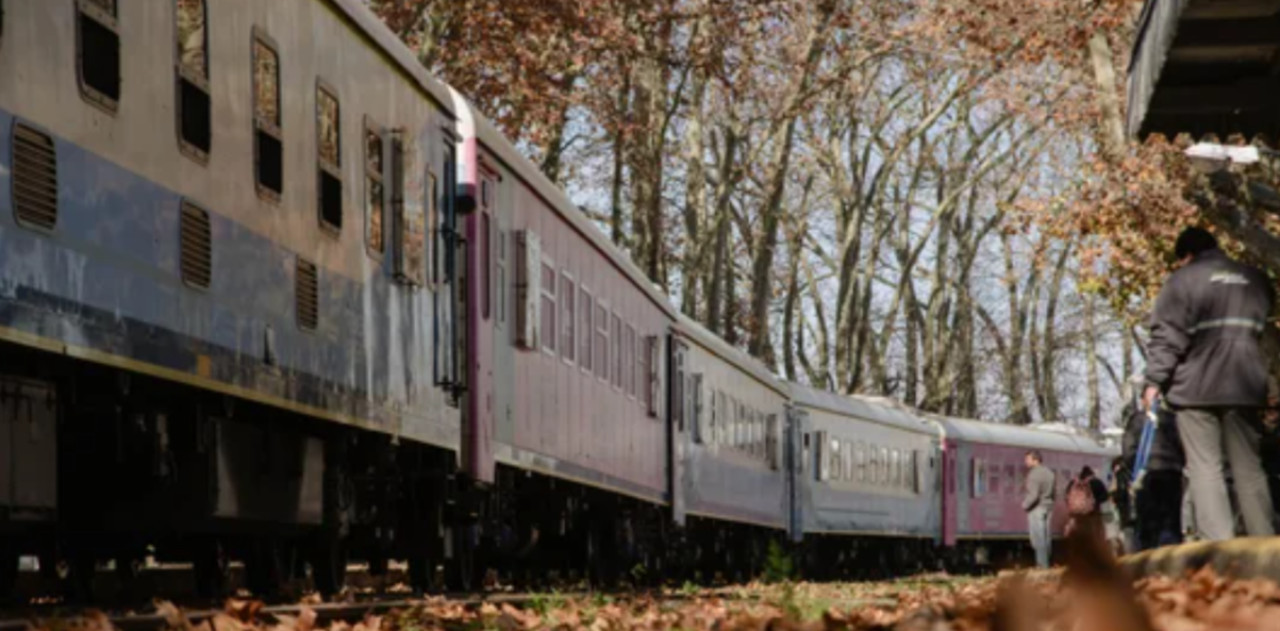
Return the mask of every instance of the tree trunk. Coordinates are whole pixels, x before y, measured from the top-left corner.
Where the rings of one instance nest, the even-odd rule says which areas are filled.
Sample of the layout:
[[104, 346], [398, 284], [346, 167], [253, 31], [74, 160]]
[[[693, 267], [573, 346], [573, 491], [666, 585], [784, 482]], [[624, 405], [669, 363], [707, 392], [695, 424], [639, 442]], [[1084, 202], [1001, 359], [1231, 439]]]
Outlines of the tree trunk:
[[1089, 427], [1095, 431], [1101, 429], [1101, 408], [1099, 386], [1098, 361], [1096, 345], [1097, 332], [1095, 324], [1094, 296], [1087, 292], [1082, 292], [1085, 335], [1085, 352]]
[[686, 198], [684, 213], [685, 232], [681, 285], [681, 309], [689, 317], [698, 318], [697, 299], [704, 272], [700, 253], [702, 237], [702, 228], [706, 223], [706, 179], [704, 162], [705, 148], [703, 128], [703, 111], [705, 92], [705, 80], [702, 69], [695, 69], [694, 73], [685, 132]]

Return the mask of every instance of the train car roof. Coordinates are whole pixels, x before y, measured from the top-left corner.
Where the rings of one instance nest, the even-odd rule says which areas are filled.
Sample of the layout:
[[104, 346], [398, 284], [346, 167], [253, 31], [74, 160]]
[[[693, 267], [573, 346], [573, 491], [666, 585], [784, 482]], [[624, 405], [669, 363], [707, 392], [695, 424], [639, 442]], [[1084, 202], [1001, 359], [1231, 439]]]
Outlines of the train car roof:
[[714, 354], [755, 378], [783, 396], [789, 395], [787, 383], [772, 372], [761, 362], [742, 350], [730, 344], [707, 329], [700, 323], [678, 311], [675, 315], [676, 321], [672, 328], [679, 334], [702, 346]]
[[949, 439], [988, 444], [1007, 445], [1051, 451], [1066, 451], [1099, 455], [1116, 455], [1116, 451], [1106, 447], [1087, 436], [1059, 431], [1052, 431], [1017, 425], [935, 416], [943, 426]]
[[367, 5], [364, 0], [326, 0], [335, 7], [374, 44], [378, 47], [397, 68], [409, 78], [445, 112], [452, 118], [457, 119], [456, 104], [449, 87], [431, 75], [414, 54], [403, 42]]
[[937, 428], [927, 419], [916, 413], [897, 401], [886, 399], [856, 395], [847, 396], [798, 384], [791, 384], [792, 398], [795, 403], [803, 407], [818, 409], [834, 414], [852, 417], [861, 420], [927, 434], [938, 435]]

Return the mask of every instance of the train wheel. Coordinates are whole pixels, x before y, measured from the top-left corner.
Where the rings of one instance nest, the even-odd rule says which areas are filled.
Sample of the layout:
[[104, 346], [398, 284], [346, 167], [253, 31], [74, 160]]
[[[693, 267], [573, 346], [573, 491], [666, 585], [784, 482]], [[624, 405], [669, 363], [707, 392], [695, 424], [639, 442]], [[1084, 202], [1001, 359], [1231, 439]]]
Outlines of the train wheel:
[[312, 555], [312, 574], [316, 589], [326, 598], [330, 598], [340, 593], [346, 586], [347, 555], [344, 542], [334, 537], [323, 536], [319, 538]]
[[437, 588], [436, 573], [436, 565], [428, 555], [422, 552], [415, 552], [408, 558], [408, 576], [410, 585], [415, 592], [427, 594]]
[[477, 553], [476, 546], [471, 535], [472, 525], [452, 528], [453, 544], [453, 557], [447, 565], [447, 576], [446, 580], [448, 589], [463, 592], [471, 592], [482, 587], [481, 577], [478, 572]]
[[228, 590], [230, 573], [229, 560], [221, 543], [215, 540], [197, 542], [193, 557], [193, 568], [197, 595], [201, 597], [215, 600], [224, 597]]
[[287, 574], [286, 568], [281, 553], [279, 545], [275, 542], [270, 540], [259, 540], [253, 542], [245, 565], [246, 585], [251, 593], [260, 598], [272, 598], [279, 595]]

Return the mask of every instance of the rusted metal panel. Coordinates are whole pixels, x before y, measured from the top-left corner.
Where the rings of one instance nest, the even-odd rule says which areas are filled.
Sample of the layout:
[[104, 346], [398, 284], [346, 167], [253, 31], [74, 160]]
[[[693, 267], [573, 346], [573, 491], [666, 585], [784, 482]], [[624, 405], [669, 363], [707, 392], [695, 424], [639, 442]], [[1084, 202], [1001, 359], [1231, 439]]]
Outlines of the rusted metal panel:
[[[390, 65], [380, 38], [359, 36], [371, 16], [352, 18], [345, 5], [313, 1], [263, 3], [244, 0], [209, 3], [209, 49], [225, 52], [212, 59], [213, 139], [207, 163], [180, 157], [172, 125], [155, 125], [156, 120], [173, 120], [175, 81], [172, 37], [142, 39], [122, 47], [121, 70], [129, 79], [114, 114], [88, 105], [80, 97], [76, 77], [74, 0], [7, 4], [0, 83], [0, 153], [9, 159], [14, 115], [49, 133], [57, 156], [58, 225], [48, 233], [14, 227], [9, 170], [0, 174], [0, 335], [9, 340], [62, 349], [75, 356], [263, 402], [305, 414], [456, 448], [458, 413], [432, 375], [442, 342], [435, 299], [442, 287], [419, 287], [394, 280], [391, 257], [373, 257], [365, 247], [361, 143], [351, 141], [363, 114], [406, 131], [405, 138], [423, 158], [405, 178], [425, 179], [428, 166], [442, 176], [449, 168], [453, 100], [432, 101], [415, 73]], [[314, 208], [316, 187], [315, 79], [326, 76], [342, 105], [344, 142], [339, 143], [345, 224], [339, 233], [321, 235], [313, 212], [285, 212], [290, 208]], [[283, 147], [281, 193], [275, 201], [258, 193], [254, 172], [253, 44], [255, 32], [274, 40], [281, 69], [275, 130]], [[181, 216], [184, 198], [208, 210], [213, 265], [207, 291], [182, 284]], [[317, 263], [317, 330], [301, 332], [294, 322], [294, 268], [298, 256]], [[120, 3], [118, 20], [134, 33], [173, 33], [174, 4]]]

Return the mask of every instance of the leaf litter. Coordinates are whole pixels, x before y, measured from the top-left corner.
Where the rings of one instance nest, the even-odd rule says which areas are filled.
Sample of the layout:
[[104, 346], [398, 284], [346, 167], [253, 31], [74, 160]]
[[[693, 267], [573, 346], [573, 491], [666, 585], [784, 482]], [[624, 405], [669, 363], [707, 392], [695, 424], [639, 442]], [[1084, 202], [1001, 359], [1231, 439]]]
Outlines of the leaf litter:
[[[297, 616], [264, 614], [262, 602], [240, 599], [229, 601], [222, 612], [193, 624], [173, 603], [156, 602], [156, 611], [171, 631], [514, 631], [586, 629], [592, 631], [656, 630], [773, 631], [1198, 631], [1221, 628], [1245, 631], [1280, 631], [1280, 585], [1265, 579], [1235, 579], [1219, 575], [1207, 567], [1180, 577], [1153, 576], [1131, 582], [1106, 554], [1075, 548], [1065, 570], [1013, 572], [977, 578], [931, 574], [893, 581], [858, 583], [758, 583], [719, 589], [694, 588], [628, 595], [571, 596], [556, 594], [532, 596], [521, 604], [485, 602], [478, 605], [440, 598], [425, 598], [405, 608], [380, 616], [371, 615], [356, 623], [336, 622], [320, 627], [312, 599], [301, 605]], [[116, 631], [102, 612], [88, 612], [82, 618], [33, 623], [31, 628], [52, 631]]]

